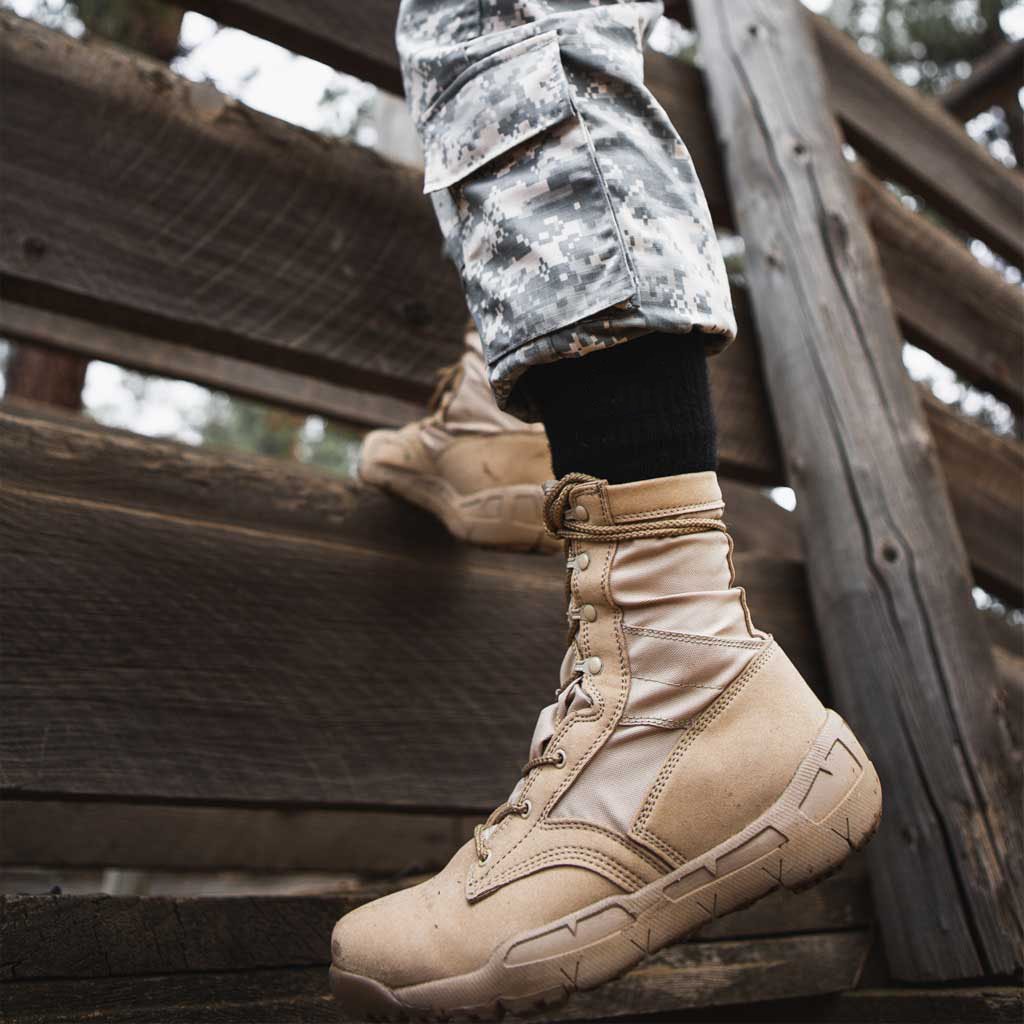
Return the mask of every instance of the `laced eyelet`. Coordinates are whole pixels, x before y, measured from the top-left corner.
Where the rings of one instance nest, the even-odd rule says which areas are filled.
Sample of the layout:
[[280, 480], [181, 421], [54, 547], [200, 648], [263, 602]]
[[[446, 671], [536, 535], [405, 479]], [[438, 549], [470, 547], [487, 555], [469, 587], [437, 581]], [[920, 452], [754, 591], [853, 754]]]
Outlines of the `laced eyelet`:
[[555, 753], [557, 759], [554, 763], [554, 767], [561, 769], [565, 767], [567, 762], [567, 755], [564, 749], [559, 748]]
[[524, 801], [522, 809], [519, 813], [522, 818], [528, 818], [532, 812], [532, 802], [528, 799]]
[[491, 858], [492, 851], [488, 850], [485, 856], [481, 858], [478, 858], [478, 863], [481, 867], [485, 866], [490, 862]]

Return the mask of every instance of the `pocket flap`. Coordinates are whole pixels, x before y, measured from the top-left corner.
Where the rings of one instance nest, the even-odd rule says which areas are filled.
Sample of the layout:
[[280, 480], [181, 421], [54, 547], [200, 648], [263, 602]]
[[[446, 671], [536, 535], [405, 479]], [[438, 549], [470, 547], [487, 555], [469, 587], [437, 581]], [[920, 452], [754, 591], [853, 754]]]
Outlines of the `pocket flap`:
[[551, 126], [575, 114], [561, 60], [556, 31], [539, 34], [498, 51], [471, 65], [454, 81], [426, 112], [420, 124], [424, 143], [425, 194], [450, 186], [493, 159]]

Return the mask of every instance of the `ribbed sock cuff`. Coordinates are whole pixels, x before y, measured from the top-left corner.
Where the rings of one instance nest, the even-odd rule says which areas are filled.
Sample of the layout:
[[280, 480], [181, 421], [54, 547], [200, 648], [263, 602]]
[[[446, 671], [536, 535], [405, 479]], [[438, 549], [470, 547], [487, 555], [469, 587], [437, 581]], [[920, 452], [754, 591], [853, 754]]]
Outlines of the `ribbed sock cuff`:
[[608, 349], [531, 368], [521, 382], [539, 406], [548, 436], [555, 473], [584, 472], [616, 484], [717, 468], [716, 434], [703, 338], [697, 333], [690, 335], [651, 334]]

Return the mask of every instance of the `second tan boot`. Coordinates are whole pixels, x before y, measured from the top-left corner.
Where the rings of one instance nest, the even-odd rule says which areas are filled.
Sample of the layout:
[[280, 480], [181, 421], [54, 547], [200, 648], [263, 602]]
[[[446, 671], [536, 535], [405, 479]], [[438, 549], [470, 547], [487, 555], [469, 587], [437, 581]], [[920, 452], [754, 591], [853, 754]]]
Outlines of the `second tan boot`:
[[338, 921], [332, 939], [331, 987], [342, 1009], [352, 1017], [382, 1020], [482, 1019], [551, 1006], [619, 975], [655, 951], [780, 887], [798, 891], [831, 872], [872, 836], [881, 815], [881, 791], [875, 769], [847, 723], [821, 703], [772, 637], [754, 627], [732, 568], [732, 544], [722, 521], [723, 501], [713, 472], [612, 486], [589, 477], [569, 476], [551, 489], [544, 508], [548, 528], [566, 541], [571, 639], [561, 669], [556, 699], [539, 717], [521, 781], [436, 878], [360, 908]]
[[391, 492], [437, 515], [455, 537], [473, 543], [516, 550], [554, 551], [561, 545], [546, 533], [542, 521], [543, 483], [553, 476], [544, 426], [526, 423], [498, 409], [488, 384], [478, 333], [468, 331], [464, 356], [441, 382], [431, 415], [397, 430], [375, 430], [365, 437], [360, 458], [359, 477], [364, 481]]

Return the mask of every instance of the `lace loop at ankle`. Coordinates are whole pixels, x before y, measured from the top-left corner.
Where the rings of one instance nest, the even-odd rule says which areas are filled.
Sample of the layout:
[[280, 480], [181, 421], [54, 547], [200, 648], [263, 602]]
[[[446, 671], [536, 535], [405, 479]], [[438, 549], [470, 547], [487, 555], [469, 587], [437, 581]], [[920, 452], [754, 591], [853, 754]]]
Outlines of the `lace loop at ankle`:
[[573, 488], [581, 484], [602, 483], [598, 478], [583, 473], [573, 473], [565, 476], [546, 491], [543, 509], [544, 527], [551, 536], [566, 540], [616, 541], [649, 538], [667, 538], [713, 531], [728, 532], [725, 524], [719, 519], [684, 516], [669, 517], [648, 522], [599, 525], [577, 515], [569, 507]]

